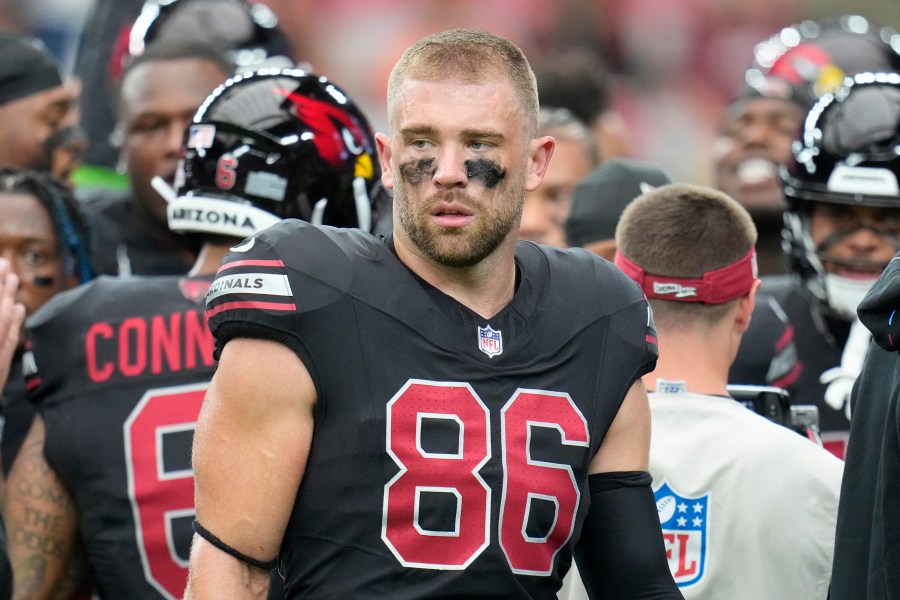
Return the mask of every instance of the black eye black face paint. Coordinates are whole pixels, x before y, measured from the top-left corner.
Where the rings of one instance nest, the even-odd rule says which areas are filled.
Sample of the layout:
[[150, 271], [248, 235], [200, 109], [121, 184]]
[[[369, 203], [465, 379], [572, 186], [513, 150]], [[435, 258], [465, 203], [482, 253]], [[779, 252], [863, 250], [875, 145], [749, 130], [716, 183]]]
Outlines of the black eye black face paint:
[[41, 287], [52, 287], [55, 283], [55, 278], [49, 277], [35, 276], [33, 280], [34, 285]]
[[413, 185], [417, 185], [427, 178], [433, 177], [437, 169], [433, 166], [434, 158], [410, 161], [400, 165], [400, 173], [404, 180]]
[[488, 159], [482, 158], [475, 160], [468, 160], [464, 162], [468, 179], [477, 179], [481, 181], [486, 188], [493, 188], [497, 186], [501, 180], [505, 178], [507, 172], [502, 169], [498, 163]]

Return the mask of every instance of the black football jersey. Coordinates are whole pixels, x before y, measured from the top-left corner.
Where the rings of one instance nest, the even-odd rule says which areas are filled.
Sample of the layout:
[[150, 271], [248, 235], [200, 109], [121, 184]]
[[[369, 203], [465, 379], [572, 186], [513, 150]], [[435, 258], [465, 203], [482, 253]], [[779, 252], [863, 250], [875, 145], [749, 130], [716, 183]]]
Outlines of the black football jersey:
[[195, 279], [172, 277], [141, 277], [122, 279], [105, 277], [56, 296], [27, 322], [32, 354], [26, 354], [27, 386], [46, 423], [46, 457], [73, 496], [79, 512], [80, 530], [101, 598], [139, 600], [180, 599], [185, 588], [194, 509], [190, 450], [200, 405], [214, 369], [213, 340], [205, 321], [203, 301], [212, 277]]
[[244, 242], [227, 256], [207, 297], [208, 319], [219, 349], [233, 337], [267, 337], [292, 347], [310, 372], [318, 394], [312, 450], [278, 558], [288, 598], [555, 598], [588, 507], [587, 468], [632, 383], [656, 364], [656, 340], [648, 305], [639, 288], [610, 263], [582, 250], [558, 250], [520, 241], [516, 254], [517, 286], [513, 301], [492, 319], [484, 319], [415, 276], [395, 256], [391, 242], [357, 231], [313, 226], [289, 219]]
[[[819, 381], [822, 373], [841, 364], [843, 350], [848, 338], [851, 324], [848, 320], [830, 317], [822, 313], [817, 304], [795, 278], [778, 276], [764, 278], [760, 293], [762, 301], [776, 303], [779, 311], [784, 314], [793, 332], [793, 375], [787, 383], [745, 380], [738, 383], [749, 383], [775, 385], [786, 388], [791, 394], [792, 403], [818, 406], [821, 430], [826, 433], [845, 433], [849, 431], [849, 422], [843, 409], [835, 409], [823, 399], [827, 386]], [[754, 317], [746, 334], [731, 373], [732, 377], [747, 365], [747, 359], [755, 352], [764, 351], [763, 347], [754, 350], [751, 346], [760, 339], [771, 336], [770, 320], [761, 319], [757, 321]], [[839, 457], [843, 457], [843, 447], [832, 449]]]

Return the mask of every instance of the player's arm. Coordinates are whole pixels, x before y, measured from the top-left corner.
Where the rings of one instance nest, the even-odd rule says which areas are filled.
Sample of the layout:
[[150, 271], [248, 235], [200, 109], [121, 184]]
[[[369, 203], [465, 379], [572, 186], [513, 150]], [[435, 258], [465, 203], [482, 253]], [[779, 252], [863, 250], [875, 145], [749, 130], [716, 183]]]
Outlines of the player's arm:
[[14, 600], [55, 598], [64, 585], [76, 554], [77, 528], [77, 512], [71, 496], [44, 456], [45, 425], [41, 416], [37, 414], [9, 474], [4, 512], [4, 517], [8, 535], [8, 552], [14, 578]]
[[185, 597], [189, 600], [266, 598], [270, 572], [262, 567], [277, 556], [306, 464], [312, 438], [316, 391], [308, 371], [294, 352], [281, 344], [265, 340], [237, 338], [226, 343], [200, 413], [194, 438], [193, 459], [197, 523], [206, 533], [194, 536], [191, 552], [189, 580]]
[[642, 600], [651, 599], [658, 600], [682, 598], [669, 571], [648, 469], [650, 432], [650, 413], [648, 397], [642, 382], [638, 378], [629, 391], [589, 467], [590, 506], [575, 553], [580, 574], [591, 598]]

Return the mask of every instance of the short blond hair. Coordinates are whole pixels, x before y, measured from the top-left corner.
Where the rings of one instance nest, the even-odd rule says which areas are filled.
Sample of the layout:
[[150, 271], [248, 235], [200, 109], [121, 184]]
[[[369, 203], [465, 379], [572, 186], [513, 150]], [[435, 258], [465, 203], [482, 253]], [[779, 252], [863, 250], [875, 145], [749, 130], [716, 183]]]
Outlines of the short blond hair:
[[393, 124], [393, 112], [401, 84], [407, 79], [435, 81], [453, 77], [468, 83], [479, 83], [505, 77], [509, 79], [523, 108], [531, 136], [537, 131], [539, 105], [536, 78], [526, 57], [520, 48], [505, 38], [478, 29], [454, 29], [423, 37], [406, 50], [392, 69], [388, 82], [387, 104], [389, 121]]

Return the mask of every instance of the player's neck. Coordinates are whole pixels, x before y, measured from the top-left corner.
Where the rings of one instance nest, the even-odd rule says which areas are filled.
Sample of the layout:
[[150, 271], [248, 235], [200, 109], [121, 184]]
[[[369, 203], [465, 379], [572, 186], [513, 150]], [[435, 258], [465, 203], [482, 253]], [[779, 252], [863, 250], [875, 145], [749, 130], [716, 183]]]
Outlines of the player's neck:
[[188, 275], [191, 276], [213, 275], [221, 264], [222, 260], [234, 243], [210, 243], [208, 242], [203, 244], [196, 260]]
[[514, 258], [515, 254], [515, 239], [505, 242], [489, 257], [477, 264], [470, 267], [450, 267], [437, 263], [425, 256], [407, 239], [395, 234], [394, 239], [395, 249], [398, 257], [407, 267], [428, 283], [454, 299], [485, 319], [491, 318], [498, 313], [512, 300], [515, 290], [516, 271]]
[[683, 331], [675, 332], [658, 331], [660, 357], [655, 370], [643, 378], [649, 392], [655, 391], [658, 378], [668, 382], [678, 381], [686, 383], [686, 391], [693, 393], [715, 395], [727, 395], [728, 373], [731, 361], [731, 353], [715, 340], [707, 336], [687, 334]]

